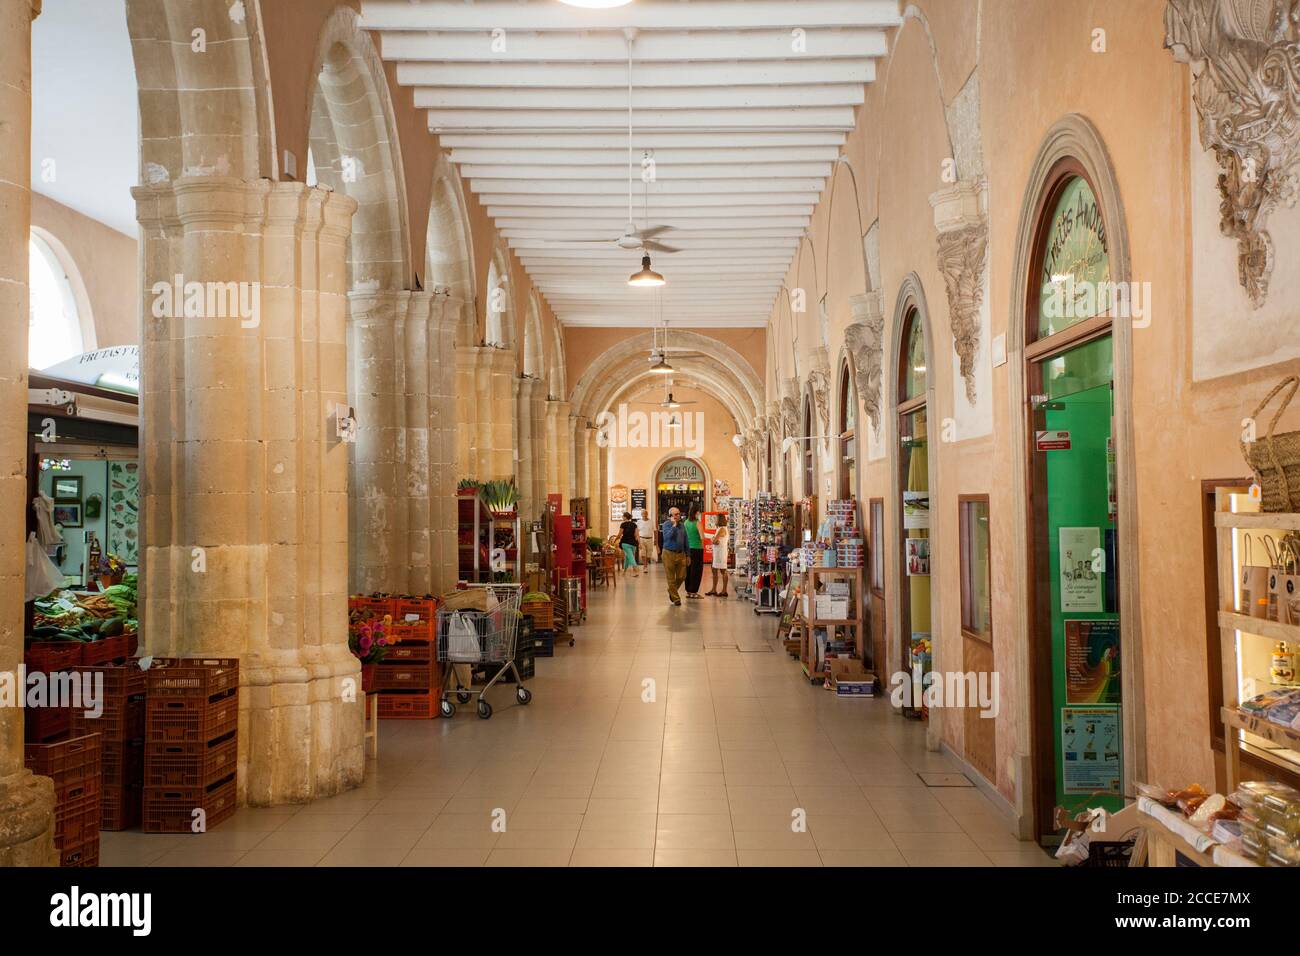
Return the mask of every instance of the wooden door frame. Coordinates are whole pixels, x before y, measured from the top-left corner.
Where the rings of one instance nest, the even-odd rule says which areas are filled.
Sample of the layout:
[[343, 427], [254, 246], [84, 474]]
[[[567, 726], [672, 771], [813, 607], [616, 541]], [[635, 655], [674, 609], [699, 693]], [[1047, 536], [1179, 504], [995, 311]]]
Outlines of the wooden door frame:
[[[1118, 516], [1117, 574], [1119, 581], [1119, 613], [1124, 665], [1122, 670], [1123, 790], [1131, 797], [1134, 781], [1146, 776], [1146, 731], [1138, 547], [1138, 513], [1132, 397], [1132, 323], [1126, 319], [1080, 324], [1051, 338], [1070, 337], [1034, 347], [1027, 326], [1030, 304], [1037, 301], [1038, 241], [1049, 213], [1047, 202], [1063, 175], [1078, 169], [1087, 179], [1101, 210], [1107, 234], [1111, 283], [1131, 282], [1131, 260], [1126, 219], [1115, 171], [1102, 138], [1089, 120], [1076, 113], [1060, 119], [1047, 134], [1032, 167], [1023, 198], [1017, 236], [1007, 337], [1009, 420], [1012, 424], [1015, 474], [1012, 486], [1015, 535], [1011, 579], [1023, 589], [1012, 621], [1016, 696], [1016, 801], [1021, 837], [1035, 838], [1051, 831], [1043, 825], [1054, 799], [1054, 744], [1050, 720], [1042, 727], [1044, 685], [1050, 717], [1050, 684], [1039, 684], [1043, 666], [1037, 618], [1037, 576], [1033, 556], [1039, 526], [1031, 509], [1043, 506], [1033, 500], [1030, 358], [1041, 359], [1046, 349], [1055, 352], [1110, 333], [1112, 345]], [[1051, 792], [1045, 793], [1045, 779], [1053, 780]]]

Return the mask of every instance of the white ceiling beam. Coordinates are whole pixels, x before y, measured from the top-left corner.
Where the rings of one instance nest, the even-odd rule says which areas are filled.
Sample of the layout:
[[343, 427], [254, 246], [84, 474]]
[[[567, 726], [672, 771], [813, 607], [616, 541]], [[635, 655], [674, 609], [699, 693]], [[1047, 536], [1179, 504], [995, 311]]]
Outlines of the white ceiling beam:
[[658, 166], [692, 166], [750, 164], [767, 166], [795, 163], [834, 163], [838, 158], [839, 149], [835, 147], [787, 147], [765, 148], [745, 147], [739, 143], [731, 148], [699, 149], [665, 149], [633, 150], [633, 161], [629, 164], [627, 146], [611, 149], [554, 149], [532, 150], [487, 148], [451, 149], [449, 159], [463, 169], [477, 165], [503, 165], [522, 162], [547, 166], [619, 167], [625, 171], [630, 164], [639, 178], [642, 154], [649, 152]]
[[[666, 243], [686, 252], [713, 249], [771, 249], [780, 251], [793, 250], [800, 240], [799, 236], [763, 237], [748, 237], [744, 233], [738, 232], [731, 236], [723, 237], [695, 238], [688, 236], [678, 236]], [[509, 245], [515, 249], [538, 249], [556, 251], [570, 251], [576, 254], [583, 253], [604, 244], [616, 251], [625, 251], [602, 239], [598, 242], [587, 243], [577, 239], [537, 237], [511, 237]], [[652, 251], [652, 255], [675, 254]]]
[[479, 0], [471, 5], [460, 0], [424, 0], [416, 5], [407, 0], [362, 0], [362, 19], [366, 29], [415, 31], [476, 30], [498, 27], [516, 31], [549, 31], [620, 30], [629, 26], [644, 31], [677, 30], [750, 30], [759, 28], [892, 27], [901, 23], [898, 0], [800, 0], [796, 5], [786, 0], [748, 0], [743, 4], [720, 0], [695, 0], [689, 4], [670, 0], [641, 0], [635, 4], [609, 9], [582, 9], [550, 2], [520, 4], [511, 0]]
[[[580, 218], [555, 218], [553, 214], [545, 219], [497, 216], [493, 217], [498, 229], [508, 236], [512, 230], [530, 230], [549, 235], [560, 235], [580, 232], [589, 236], [593, 233], [609, 232], [611, 239], [618, 238], [627, 224], [625, 216], [609, 215], [596, 215]], [[745, 218], [721, 218], [701, 216], [689, 219], [675, 216], [655, 216], [656, 224], [670, 226], [672, 231], [662, 234], [661, 238], [684, 232], [704, 230], [797, 230], [800, 235], [810, 222], [807, 217], [756, 216]]]
[[[811, 210], [818, 200], [820, 190], [772, 195], [756, 192], [720, 191], [694, 195], [659, 192], [651, 199], [652, 210], [687, 208], [698, 209], [706, 207], [722, 206], [730, 210], [736, 207], [798, 208]], [[485, 205], [527, 207], [572, 207], [595, 208], [609, 207], [627, 209], [626, 193], [620, 195], [616, 192], [528, 193], [496, 191], [497, 183], [493, 182], [494, 188], [479, 192], [480, 199]], [[634, 202], [638, 215], [644, 215], [644, 197]]]
[[[835, 131], [779, 130], [740, 132], [709, 131], [667, 132], [649, 132], [634, 129], [633, 149], [638, 152], [657, 149], [768, 148], [814, 146], [830, 146], [838, 152], [844, 140], [843, 134]], [[581, 150], [614, 149], [626, 151], [628, 144], [626, 128], [619, 132], [577, 131], [472, 133], [449, 131], [440, 135], [439, 142], [446, 149], [487, 148], [533, 151], [552, 149], [574, 149]]]
[[[563, 320], [565, 326], [588, 328], [616, 327], [623, 328], [652, 328], [660, 323], [652, 316], [612, 315], [605, 313], [592, 315], [574, 315]], [[705, 316], [693, 318], [689, 324], [693, 328], [765, 328], [767, 324], [767, 312], [761, 317], [743, 317], [737, 318]]]
[[[785, 86], [762, 86], [636, 89], [631, 97], [634, 116], [654, 110], [741, 109], [846, 106], [860, 105], [865, 99], [865, 87], [861, 84], [817, 85], [802, 84]], [[628, 106], [628, 92], [626, 86], [621, 89], [585, 89], [539, 88], [506, 90], [493, 88], [415, 88], [413, 98], [416, 109], [443, 110], [569, 110], [580, 111], [603, 110], [618, 111], [625, 123]]]
[[[774, 204], [770, 205], [739, 205], [721, 212], [702, 206], [679, 206], [669, 210], [657, 209], [655, 219], [662, 224], [689, 223], [699, 219], [708, 220], [720, 215], [734, 221], [768, 217], [796, 218], [805, 223], [811, 220], [812, 206]], [[561, 216], [560, 221], [576, 219], [583, 221], [616, 221], [620, 226], [626, 223], [626, 203], [617, 209], [612, 202], [601, 207], [593, 203], [565, 207], [493, 205], [487, 208], [488, 215], [496, 220], [550, 219]]]
[[[732, 109], [678, 109], [641, 111], [635, 115], [634, 126], [643, 130], [674, 130], [705, 129], [711, 130], [814, 129], [851, 131], [854, 124], [854, 111], [852, 107]], [[626, 113], [615, 110], [554, 109], [517, 110], [502, 109], [427, 110], [428, 126], [433, 133], [449, 129], [466, 130], [626, 130]]]
[[[723, 193], [760, 195], [779, 200], [789, 193], [819, 193], [825, 184], [822, 178], [772, 178], [766, 179], [736, 179], [721, 186], [713, 180], [657, 180], [650, 190], [649, 204], [652, 210], [659, 197]], [[578, 178], [540, 180], [518, 179], [484, 179], [470, 180], [470, 188], [477, 194], [487, 196], [501, 194], [530, 192], [539, 196], [558, 195], [614, 195], [627, 201], [627, 183], [616, 180], [591, 180]], [[645, 206], [643, 187], [637, 189], [634, 205], [639, 208]]]
[[[627, 67], [625, 61], [596, 63], [512, 62], [495, 59], [489, 62], [398, 62], [395, 68], [399, 85], [448, 89], [469, 87], [523, 90], [550, 87], [554, 88], [617, 89], [627, 92]], [[633, 69], [634, 87], [639, 90], [657, 87], [729, 87], [817, 83], [867, 83], [875, 80], [875, 65], [872, 59], [753, 60], [742, 62], [695, 62], [686, 67], [676, 61], [635, 62]]]
[[[492, 165], [472, 164], [461, 166], [461, 176], [477, 181], [488, 179], [553, 179], [618, 180], [625, 184], [631, 175], [640, 191], [644, 189], [641, 179], [641, 165], [628, 166], [625, 158], [620, 166], [581, 166], [519, 164], [520, 159], [527, 160], [531, 157], [517, 157], [514, 165]], [[692, 165], [673, 165], [655, 162], [655, 181], [679, 181], [689, 179], [762, 179], [801, 177], [822, 180], [828, 178], [833, 170], [833, 163], [792, 163]]]
[[[727, 240], [740, 237], [755, 239], [790, 238], [797, 239], [803, 236], [804, 230], [799, 227], [780, 229], [765, 228], [727, 229], [702, 225], [695, 229], [674, 229], [651, 238], [656, 241], [671, 245], [678, 244], [678, 240], [707, 239]], [[589, 226], [576, 226], [570, 229], [558, 229], [549, 224], [544, 228], [507, 228], [498, 223], [499, 233], [507, 239], [540, 239], [560, 242], [593, 239], [611, 242], [620, 235], [621, 231], [606, 239], [599, 230], [594, 230]]]

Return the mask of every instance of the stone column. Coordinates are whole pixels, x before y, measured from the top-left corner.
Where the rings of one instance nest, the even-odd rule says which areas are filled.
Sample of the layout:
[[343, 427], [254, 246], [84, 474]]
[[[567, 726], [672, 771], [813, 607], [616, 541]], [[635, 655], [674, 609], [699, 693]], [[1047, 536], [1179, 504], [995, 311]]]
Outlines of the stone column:
[[457, 435], [457, 480], [464, 478], [479, 478], [479, 449], [482, 439], [480, 429], [482, 397], [478, 390], [479, 384], [477, 374], [479, 348], [472, 346], [456, 346], [455, 353], [456, 385], [455, 392], [456, 419], [460, 426]]
[[[142, 312], [143, 535], [149, 578], [141, 612], [148, 653], [166, 656], [231, 656], [240, 658], [240, 801], [255, 805], [299, 803], [354, 787], [363, 775], [362, 707], [348, 698], [344, 678], [359, 679], [359, 664], [347, 649], [347, 444], [336, 436], [335, 408], [347, 404], [346, 243], [357, 202], [340, 194], [296, 183], [211, 177], [187, 177], [133, 189], [141, 228]], [[251, 317], [174, 301], [174, 280], [213, 299], [216, 291], [258, 304]]]
[[571, 456], [572, 430], [570, 419], [570, 402], [551, 401], [547, 403], [549, 453], [551, 464], [551, 469], [548, 493], [557, 493], [567, 500], [569, 494], [572, 454]]
[[[28, 237], [30, 228], [31, 130], [31, 22], [40, 11], [40, 0], [0, 0], [0, 115], [5, 119], [0, 124], [0, 326], [6, 347], [0, 354], [0, 673], [10, 674], [15, 683], [23, 655], [23, 620], [27, 490]], [[55, 793], [50, 778], [35, 776], [24, 767], [23, 709], [3, 706], [0, 710], [0, 867], [58, 865], [53, 839]]]
[[587, 419], [583, 416], [571, 415], [569, 419], [570, 423], [569, 436], [573, 444], [571, 489], [566, 495], [565, 508], [569, 497], [581, 497], [585, 494], [587, 462], [587, 447], [585, 439]]
[[458, 418], [457, 399], [458, 372], [455, 342], [462, 306], [459, 300], [441, 294], [432, 299], [425, 341], [425, 364], [428, 370], [427, 410], [428, 436], [428, 469], [423, 478], [429, 497], [429, 542], [431, 561], [429, 591], [439, 595], [454, 587], [458, 574], [457, 508], [455, 494], [458, 478], [458, 441], [463, 429]]
[[517, 407], [514, 391], [514, 383], [516, 379], [516, 358], [514, 352], [506, 349], [487, 348], [485, 358], [487, 371], [488, 391], [484, 393], [490, 396], [490, 416], [489, 420], [490, 448], [486, 473], [481, 476], [486, 479], [506, 479], [517, 476], [515, 464], [515, 422]]
[[600, 533], [602, 537], [606, 537], [610, 532], [610, 525], [613, 519], [609, 507], [609, 447], [600, 447], [598, 441], [596, 453], [598, 464], [596, 488], [593, 494], [593, 504], [598, 505], [597, 511], [601, 518]]
[[531, 407], [531, 395], [533, 379], [516, 377], [513, 381], [514, 401], [516, 474], [519, 499], [519, 513], [526, 517], [531, 516], [533, 508], [533, 442]]
[[548, 487], [547, 474], [548, 459], [547, 416], [546, 386], [544, 380], [536, 379], [532, 384], [530, 411], [532, 418], [533, 450], [533, 512], [527, 516], [530, 520], [538, 518], [545, 506]]

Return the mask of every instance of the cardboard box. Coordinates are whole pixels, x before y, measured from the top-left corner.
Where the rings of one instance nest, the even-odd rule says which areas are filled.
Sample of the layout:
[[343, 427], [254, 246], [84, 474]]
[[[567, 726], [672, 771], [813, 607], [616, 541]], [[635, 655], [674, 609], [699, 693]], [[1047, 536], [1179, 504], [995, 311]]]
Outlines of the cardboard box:
[[874, 697], [875, 674], [866, 670], [861, 660], [847, 658], [829, 659], [828, 664], [832, 682], [838, 697]]

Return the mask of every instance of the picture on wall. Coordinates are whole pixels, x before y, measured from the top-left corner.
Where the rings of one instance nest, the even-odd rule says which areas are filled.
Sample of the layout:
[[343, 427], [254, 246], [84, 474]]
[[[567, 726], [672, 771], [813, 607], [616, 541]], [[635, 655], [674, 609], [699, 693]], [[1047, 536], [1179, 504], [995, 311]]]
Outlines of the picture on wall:
[[83, 526], [83, 512], [81, 503], [65, 502], [56, 502], [53, 511], [53, 521], [64, 528], [79, 528]]
[[930, 538], [906, 538], [906, 553], [907, 575], [912, 576], [930, 575]]
[[53, 497], [56, 502], [81, 502], [82, 492], [82, 478], [78, 476], [56, 476], [52, 478]]
[[109, 469], [107, 551], [121, 558], [128, 566], [137, 566], [139, 558], [139, 463], [135, 461], [110, 461]]

